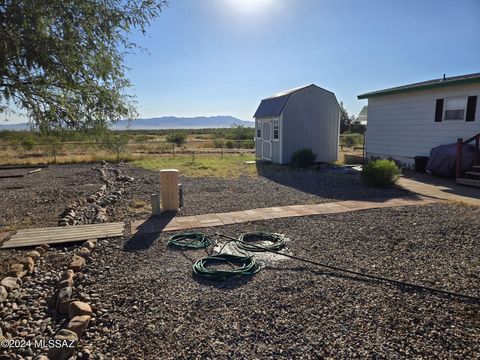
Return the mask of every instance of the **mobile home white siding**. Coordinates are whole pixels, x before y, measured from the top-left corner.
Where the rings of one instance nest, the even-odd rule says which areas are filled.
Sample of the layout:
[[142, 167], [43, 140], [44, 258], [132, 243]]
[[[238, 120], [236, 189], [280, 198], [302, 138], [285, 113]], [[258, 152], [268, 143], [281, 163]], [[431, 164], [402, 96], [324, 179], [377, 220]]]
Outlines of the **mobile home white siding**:
[[[428, 157], [431, 149], [439, 145], [455, 143], [458, 138], [468, 138], [480, 132], [480, 84], [467, 84], [455, 86], [373, 97], [368, 98], [368, 121], [366, 137], [366, 151], [368, 157], [393, 158], [402, 162], [407, 165], [412, 165], [414, 156], [423, 155]], [[477, 107], [474, 121], [469, 122], [463, 121], [450, 121], [434, 122], [435, 114], [436, 100], [441, 98], [458, 97], [460, 96], [477, 96]]]

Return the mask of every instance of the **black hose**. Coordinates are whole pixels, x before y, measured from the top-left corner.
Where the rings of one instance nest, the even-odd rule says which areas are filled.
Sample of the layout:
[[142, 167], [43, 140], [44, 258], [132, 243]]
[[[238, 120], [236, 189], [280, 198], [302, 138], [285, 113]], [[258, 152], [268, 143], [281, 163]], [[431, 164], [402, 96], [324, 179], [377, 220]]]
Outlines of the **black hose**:
[[167, 245], [175, 247], [190, 249], [198, 249], [207, 248], [211, 243], [210, 238], [206, 235], [202, 233], [195, 233], [184, 233], [178, 234], [173, 236], [168, 240]]
[[[252, 257], [232, 255], [230, 254], [219, 254], [217, 255], [212, 255], [201, 259], [195, 262], [193, 266], [193, 270], [194, 274], [211, 280], [219, 281], [241, 275], [252, 275], [256, 273], [260, 270], [260, 266]], [[211, 268], [208, 266], [217, 265], [219, 264], [227, 264], [234, 267], [233, 269], [224, 270]]]
[[[252, 252], [263, 252], [269, 250], [281, 250], [285, 245], [285, 237], [281, 234], [271, 233], [255, 232], [250, 233], [244, 233], [240, 235], [237, 245], [241, 249]], [[267, 244], [263, 243], [260, 247], [251, 245], [251, 242], [255, 241], [269, 242]]]
[[[416, 284], [393, 279], [381, 276], [373, 275], [359, 272], [334, 266], [314, 261], [307, 259], [273, 250], [268, 249], [261, 246], [250, 243], [246, 243], [250, 246], [253, 246], [268, 252], [274, 253], [280, 255], [293, 259], [307, 263], [331, 269], [337, 271], [351, 274], [372, 279], [407, 287], [439, 293], [455, 297], [463, 298], [471, 300], [480, 301], [480, 298], [473, 296], [430, 287]], [[240, 243], [242, 242], [241, 240], [225, 235], [217, 233], [215, 235]]]

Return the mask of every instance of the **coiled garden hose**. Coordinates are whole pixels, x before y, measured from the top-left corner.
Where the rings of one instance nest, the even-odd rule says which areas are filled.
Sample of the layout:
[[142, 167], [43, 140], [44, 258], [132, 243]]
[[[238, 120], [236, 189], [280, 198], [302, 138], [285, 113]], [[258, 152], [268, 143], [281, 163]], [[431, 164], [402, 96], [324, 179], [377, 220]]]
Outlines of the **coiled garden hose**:
[[[250, 233], [244, 233], [240, 235], [239, 240], [236, 244], [241, 249], [252, 252], [263, 252], [271, 250], [277, 251], [282, 249], [285, 245], [285, 237], [281, 234], [271, 233], [255, 232]], [[249, 244], [249, 242], [253, 242], [255, 241], [261, 241], [258, 245]]]
[[[193, 266], [193, 274], [212, 280], [223, 280], [240, 275], [252, 275], [258, 272], [261, 267], [252, 257], [232, 255], [233, 254], [220, 254], [216, 255], [212, 255], [201, 259], [195, 262]], [[227, 264], [235, 268], [226, 270], [211, 268], [210, 265]]]
[[197, 233], [191, 232], [193, 233], [183, 233], [175, 235], [170, 238], [167, 243], [170, 246], [189, 249], [201, 249], [206, 248], [212, 243], [209, 237], [202, 233]]

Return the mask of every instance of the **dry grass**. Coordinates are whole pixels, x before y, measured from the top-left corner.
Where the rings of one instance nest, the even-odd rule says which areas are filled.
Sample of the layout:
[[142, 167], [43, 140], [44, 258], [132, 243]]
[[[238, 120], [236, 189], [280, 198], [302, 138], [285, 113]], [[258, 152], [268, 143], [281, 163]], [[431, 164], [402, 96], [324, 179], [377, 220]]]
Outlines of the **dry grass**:
[[193, 177], [237, 178], [242, 175], [253, 176], [257, 176], [257, 167], [253, 164], [245, 164], [244, 161], [254, 160], [254, 154], [236, 154], [234, 155], [225, 155], [222, 157], [218, 155], [201, 155], [197, 156], [187, 155], [183, 155], [175, 156], [175, 158], [169, 157], [145, 158], [140, 160], [134, 161], [134, 164], [149, 170], [158, 170], [164, 168], [177, 168], [183, 175]]
[[55, 163], [58, 164], [91, 163], [99, 162], [103, 160], [113, 162], [120, 160], [123, 161], [132, 161], [141, 159], [143, 156], [126, 153], [121, 153], [118, 158], [116, 154], [102, 152], [92, 154], [68, 155], [57, 155], [56, 160], [50, 156], [42, 156], [23, 158], [19, 158], [15, 157], [11, 158], [2, 158], [0, 162], [3, 165], [22, 165], [51, 164]]
[[135, 200], [131, 201], [128, 208], [128, 212], [131, 214], [137, 214], [135, 215], [142, 214], [147, 214], [147, 215], [151, 213], [151, 204], [150, 204], [143, 200]]
[[361, 150], [355, 150], [347, 148], [344, 148], [344, 150], [340, 150], [338, 160], [334, 163], [340, 165], [351, 164], [349, 165], [358, 164], [363, 164], [363, 154]]

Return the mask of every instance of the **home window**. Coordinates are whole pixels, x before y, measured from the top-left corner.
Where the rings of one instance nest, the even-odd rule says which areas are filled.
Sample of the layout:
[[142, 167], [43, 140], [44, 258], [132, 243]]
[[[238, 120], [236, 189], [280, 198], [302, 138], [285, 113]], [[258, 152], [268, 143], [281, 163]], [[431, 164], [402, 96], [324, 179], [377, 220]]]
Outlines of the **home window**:
[[273, 123], [273, 138], [274, 140], [278, 140], [279, 138], [279, 122], [278, 120], [274, 120]]
[[444, 114], [444, 121], [464, 121], [465, 119], [467, 100], [464, 96], [460, 98], [450, 98], [445, 99]]
[[261, 125], [260, 121], [257, 121], [256, 128], [256, 136], [257, 138], [261, 138]]

